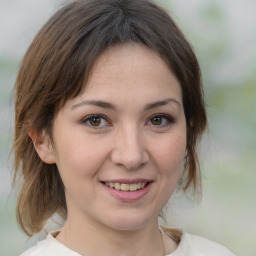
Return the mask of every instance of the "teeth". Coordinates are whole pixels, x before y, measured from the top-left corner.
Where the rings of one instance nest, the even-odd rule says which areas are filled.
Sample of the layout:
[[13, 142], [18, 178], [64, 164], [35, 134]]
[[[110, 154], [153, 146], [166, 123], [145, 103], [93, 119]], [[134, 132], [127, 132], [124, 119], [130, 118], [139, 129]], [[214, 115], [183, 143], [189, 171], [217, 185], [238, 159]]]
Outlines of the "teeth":
[[129, 188], [130, 186], [130, 191], [136, 191], [138, 186], [136, 185], [138, 184], [130, 184]]
[[126, 191], [134, 191], [139, 190], [145, 187], [147, 183], [148, 182], [143, 182], [131, 184], [119, 183], [106, 182], [105, 185], [106, 185], [111, 188], [113, 188], [117, 190]]
[[121, 184], [121, 189], [122, 191], [126, 191], [130, 190], [130, 185], [128, 184]]
[[114, 187], [116, 190], [120, 190], [121, 186], [121, 184], [119, 183], [114, 183]]

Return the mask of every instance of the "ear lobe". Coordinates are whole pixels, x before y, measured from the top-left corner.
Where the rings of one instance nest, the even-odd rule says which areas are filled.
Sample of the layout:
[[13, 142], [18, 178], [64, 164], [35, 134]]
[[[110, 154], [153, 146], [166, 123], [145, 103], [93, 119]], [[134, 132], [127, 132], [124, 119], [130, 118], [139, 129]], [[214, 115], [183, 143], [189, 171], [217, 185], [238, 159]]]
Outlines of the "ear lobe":
[[35, 131], [32, 130], [28, 132], [29, 137], [32, 139], [34, 147], [37, 152], [38, 156], [40, 157], [42, 161], [48, 164], [52, 164], [56, 163], [55, 158], [55, 156], [53, 148], [52, 143], [49, 136], [45, 131], [45, 130], [39, 133], [38, 133]]

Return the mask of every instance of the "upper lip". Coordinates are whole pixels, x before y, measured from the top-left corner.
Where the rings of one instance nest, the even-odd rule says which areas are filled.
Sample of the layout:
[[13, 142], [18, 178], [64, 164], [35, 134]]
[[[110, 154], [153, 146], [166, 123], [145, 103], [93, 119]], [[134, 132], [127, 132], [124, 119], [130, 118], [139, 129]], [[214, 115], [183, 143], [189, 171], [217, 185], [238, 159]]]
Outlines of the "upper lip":
[[108, 182], [116, 183], [127, 184], [132, 184], [146, 182], [148, 183], [153, 181], [153, 180], [141, 178], [137, 178], [139, 179], [112, 179], [101, 181], [105, 183]]

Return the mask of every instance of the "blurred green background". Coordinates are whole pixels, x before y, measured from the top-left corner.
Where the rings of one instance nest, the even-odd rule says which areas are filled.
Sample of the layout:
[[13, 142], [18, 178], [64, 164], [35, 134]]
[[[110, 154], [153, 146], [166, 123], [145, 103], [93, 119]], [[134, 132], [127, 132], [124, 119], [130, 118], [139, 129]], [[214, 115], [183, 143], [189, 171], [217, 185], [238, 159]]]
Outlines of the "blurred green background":
[[[207, 107], [210, 126], [208, 135], [204, 137], [201, 149], [201, 155], [203, 186], [203, 197], [201, 203], [197, 204], [189, 198], [175, 194], [170, 202], [167, 218], [170, 225], [183, 228], [189, 232], [207, 237], [221, 243], [231, 249], [236, 255], [251, 256], [256, 256], [256, 134], [256, 17], [256, 0], [158, 0], [163, 7], [168, 9], [187, 37], [192, 44], [198, 56], [202, 69]], [[52, 13], [67, 1], [55, 0], [20, 1], [16, 0], [2, 1], [0, 3], [0, 115], [0, 242], [0, 254], [8, 256], [18, 255], [36, 241], [37, 237], [29, 240], [18, 228], [15, 217], [15, 192], [10, 192], [11, 179], [10, 175], [12, 162], [8, 160], [12, 134], [13, 110], [11, 95], [20, 60], [36, 32]]]

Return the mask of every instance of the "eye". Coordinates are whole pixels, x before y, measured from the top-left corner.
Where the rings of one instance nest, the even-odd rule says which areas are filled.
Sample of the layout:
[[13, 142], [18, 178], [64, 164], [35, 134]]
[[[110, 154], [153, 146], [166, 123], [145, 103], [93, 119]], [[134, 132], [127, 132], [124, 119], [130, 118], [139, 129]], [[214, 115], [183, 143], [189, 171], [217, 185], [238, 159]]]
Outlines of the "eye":
[[159, 115], [154, 115], [154, 116], [150, 118], [149, 123], [151, 125], [158, 127], [164, 127], [169, 125], [173, 123], [174, 123], [174, 119], [170, 116], [169, 115], [157, 114]]
[[104, 116], [98, 115], [91, 115], [87, 117], [86, 117], [82, 120], [83, 121], [81, 122], [89, 127], [96, 129], [103, 128], [110, 125], [110, 124]]

